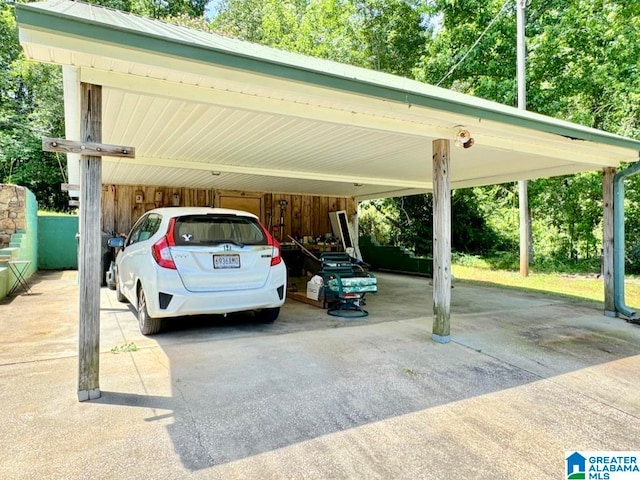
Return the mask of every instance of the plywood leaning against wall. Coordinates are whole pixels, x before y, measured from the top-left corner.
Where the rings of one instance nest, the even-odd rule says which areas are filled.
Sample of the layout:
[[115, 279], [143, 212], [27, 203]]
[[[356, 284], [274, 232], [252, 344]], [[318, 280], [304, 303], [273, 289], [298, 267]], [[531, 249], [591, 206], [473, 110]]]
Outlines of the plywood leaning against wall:
[[351, 216], [356, 212], [356, 202], [353, 198], [278, 194], [274, 193], [233, 191], [206, 189], [178, 188], [157, 186], [103, 185], [102, 198], [102, 228], [105, 233], [126, 234], [143, 213], [154, 208], [173, 206], [211, 206], [246, 210], [255, 213], [270, 230], [278, 240], [289, 241], [289, 235], [298, 237], [305, 236], [319, 237], [331, 232], [329, 212], [344, 210]]

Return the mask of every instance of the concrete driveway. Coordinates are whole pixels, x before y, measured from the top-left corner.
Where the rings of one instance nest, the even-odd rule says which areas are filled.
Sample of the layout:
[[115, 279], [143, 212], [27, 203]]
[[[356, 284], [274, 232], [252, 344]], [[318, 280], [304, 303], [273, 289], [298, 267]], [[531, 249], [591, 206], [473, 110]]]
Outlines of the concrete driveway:
[[77, 279], [75, 271], [38, 274], [33, 285], [34, 295], [14, 297], [0, 305], [0, 426], [0, 479], [31, 479], [129, 478], [138, 479], [395, 478], [566, 479], [564, 452], [578, 450], [640, 450], [640, 328], [618, 319], [605, 318], [597, 305], [458, 282], [452, 292], [452, 343], [443, 346], [430, 341], [432, 297], [427, 279], [380, 274], [380, 293], [369, 298], [370, 317], [358, 320], [337, 319], [314, 307], [288, 301], [275, 325], [260, 325], [249, 316], [185, 319], [169, 324], [163, 334], [147, 338], [140, 335], [132, 308], [117, 302], [112, 291], [101, 290], [101, 400], [77, 403]]

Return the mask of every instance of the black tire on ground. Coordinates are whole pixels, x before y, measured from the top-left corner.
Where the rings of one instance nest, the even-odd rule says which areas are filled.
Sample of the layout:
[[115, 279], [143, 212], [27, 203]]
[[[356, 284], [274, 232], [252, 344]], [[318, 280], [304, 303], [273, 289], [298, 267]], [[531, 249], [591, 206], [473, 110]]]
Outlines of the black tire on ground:
[[129, 301], [121, 292], [119, 283], [117, 280], [117, 275], [113, 275], [115, 276], [115, 284], [116, 298], [118, 302], [125, 303], [129, 303]]
[[140, 286], [138, 293], [138, 309], [137, 313], [140, 330], [143, 335], [152, 335], [158, 333], [161, 327], [161, 319], [150, 317], [147, 310], [146, 297], [143, 288]]
[[116, 290], [115, 267], [114, 263], [115, 262], [111, 261], [107, 270], [104, 275], [105, 275], [105, 280], [107, 287], [111, 290]]
[[259, 321], [263, 323], [272, 323], [279, 317], [280, 307], [276, 308], [269, 308], [261, 310], [256, 312], [256, 315]]

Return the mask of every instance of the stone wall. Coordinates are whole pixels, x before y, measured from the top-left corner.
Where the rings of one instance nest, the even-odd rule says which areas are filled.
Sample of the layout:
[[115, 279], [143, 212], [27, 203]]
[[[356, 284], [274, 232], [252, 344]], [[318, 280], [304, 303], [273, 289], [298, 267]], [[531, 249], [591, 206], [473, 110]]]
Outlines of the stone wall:
[[19, 231], [25, 231], [26, 227], [26, 188], [20, 186], [4, 184], [0, 184], [0, 248], [4, 248], [10, 245], [11, 235]]

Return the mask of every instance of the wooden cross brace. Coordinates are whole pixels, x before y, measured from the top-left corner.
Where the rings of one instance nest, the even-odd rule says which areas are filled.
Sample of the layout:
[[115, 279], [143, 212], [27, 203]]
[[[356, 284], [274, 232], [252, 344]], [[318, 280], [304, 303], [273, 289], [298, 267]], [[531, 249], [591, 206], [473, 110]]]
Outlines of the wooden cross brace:
[[42, 150], [52, 152], [73, 153], [99, 157], [104, 156], [108, 156], [130, 158], [135, 158], [135, 147], [130, 147], [113, 145], [98, 143], [92, 143], [45, 137], [42, 140]]

